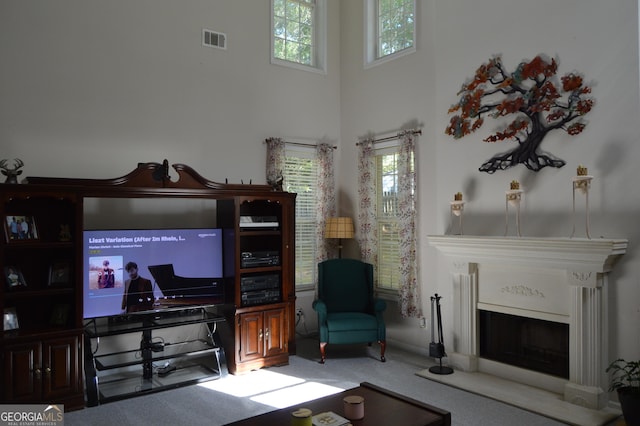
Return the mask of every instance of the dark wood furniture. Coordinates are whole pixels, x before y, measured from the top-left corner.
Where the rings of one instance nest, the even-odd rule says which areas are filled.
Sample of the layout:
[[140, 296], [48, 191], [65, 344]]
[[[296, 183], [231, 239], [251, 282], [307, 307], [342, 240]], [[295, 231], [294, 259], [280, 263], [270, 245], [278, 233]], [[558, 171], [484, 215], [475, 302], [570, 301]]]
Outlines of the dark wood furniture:
[[[225, 285], [226, 303], [231, 307], [224, 312], [233, 336], [224, 346], [229, 373], [240, 373], [265, 366], [287, 363], [289, 354], [295, 352], [295, 332], [293, 323], [295, 303], [294, 270], [294, 242], [295, 194], [275, 190], [267, 185], [222, 184], [207, 180], [188, 166], [180, 164], [171, 165], [179, 177], [174, 180], [170, 177], [168, 161], [160, 163], [141, 163], [129, 174], [115, 179], [85, 179], [29, 177], [21, 184], [0, 184], [0, 220], [13, 215], [34, 218], [39, 237], [18, 241], [0, 238], [0, 270], [4, 273], [5, 267], [18, 266], [28, 287], [11, 288], [3, 283], [0, 289], [0, 309], [18, 313], [19, 329], [1, 331], [0, 340], [0, 402], [47, 403], [65, 404], [65, 410], [84, 407], [82, 379], [83, 364], [82, 261], [83, 203], [86, 198], [113, 199], [142, 198], [203, 199], [216, 200], [216, 226], [226, 230], [225, 245], [232, 255], [227, 257]], [[242, 277], [268, 275], [278, 277], [277, 297], [263, 303], [243, 304]], [[242, 267], [241, 259], [243, 251], [267, 251], [279, 253], [279, 265]], [[275, 217], [276, 227], [246, 229], [239, 224], [242, 216]], [[61, 263], [68, 265], [69, 281], [50, 286], [51, 267]], [[53, 319], [60, 310], [66, 312], [59, 321]]]
[[[79, 237], [82, 229], [82, 201], [76, 192], [46, 185], [0, 184], [0, 219], [4, 222], [0, 242], [0, 271], [4, 272], [0, 286], [0, 310], [16, 317], [18, 328], [14, 324], [3, 328], [0, 338], [0, 403], [53, 403], [64, 404], [66, 411], [84, 407], [82, 379], [82, 292], [77, 273], [82, 247]], [[29, 230], [25, 235], [16, 236], [11, 229], [13, 219], [28, 222]], [[18, 270], [24, 285], [10, 287], [6, 276]]]
[[387, 390], [364, 381], [359, 387], [295, 406], [274, 411], [229, 424], [229, 426], [288, 425], [291, 421], [291, 412], [302, 407], [310, 409], [315, 414], [330, 411], [344, 417], [343, 398], [349, 395], [356, 395], [364, 397], [365, 415], [363, 419], [352, 421], [353, 426], [387, 426], [391, 425], [414, 426], [433, 426], [438, 425], [447, 426], [451, 425], [451, 414], [446, 411]]

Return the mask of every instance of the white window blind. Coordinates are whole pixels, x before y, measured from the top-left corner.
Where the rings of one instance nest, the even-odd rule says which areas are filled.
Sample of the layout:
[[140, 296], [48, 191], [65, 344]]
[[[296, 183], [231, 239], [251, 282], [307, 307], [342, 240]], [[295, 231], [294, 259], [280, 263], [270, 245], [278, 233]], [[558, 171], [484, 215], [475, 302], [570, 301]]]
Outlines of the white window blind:
[[399, 245], [398, 200], [397, 196], [398, 182], [397, 152], [390, 152], [386, 150], [376, 156], [376, 180], [377, 204], [376, 202], [378, 237], [378, 263], [376, 271], [377, 277], [377, 287], [381, 290], [397, 290], [399, 286], [400, 275], [399, 268], [400, 262]]
[[303, 152], [288, 152], [285, 159], [284, 183], [286, 192], [297, 192], [295, 217], [296, 221], [295, 228], [295, 260], [296, 264], [295, 279], [296, 288], [314, 285], [316, 272], [316, 241], [317, 223], [316, 219], [317, 205], [316, 199], [317, 187], [317, 160]]

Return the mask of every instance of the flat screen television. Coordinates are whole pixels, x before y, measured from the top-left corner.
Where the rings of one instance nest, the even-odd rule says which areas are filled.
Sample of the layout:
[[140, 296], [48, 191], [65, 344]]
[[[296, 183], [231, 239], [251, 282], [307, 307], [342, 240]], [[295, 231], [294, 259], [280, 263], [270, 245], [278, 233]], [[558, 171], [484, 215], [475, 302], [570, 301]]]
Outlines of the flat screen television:
[[[167, 310], [195, 305], [224, 303], [223, 274], [223, 257], [222, 230], [216, 228], [196, 229], [106, 230], [85, 230], [83, 234], [83, 315], [85, 319]], [[140, 279], [136, 280], [135, 269]]]

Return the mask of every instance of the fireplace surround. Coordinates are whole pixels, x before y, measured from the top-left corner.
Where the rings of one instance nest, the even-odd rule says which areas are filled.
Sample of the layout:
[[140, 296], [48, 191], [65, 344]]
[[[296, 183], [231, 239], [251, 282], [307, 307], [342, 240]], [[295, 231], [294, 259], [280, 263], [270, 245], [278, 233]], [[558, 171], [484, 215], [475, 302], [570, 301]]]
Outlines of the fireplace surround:
[[[626, 251], [627, 239], [540, 238], [460, 236], [445, 236], [433, 235], [428, 237], [429, 242], [445, 256], [452, 287], [452, 299], [449, 305], [453, 313], [453, 338], [448, 353], [450, 366], [468, 372], [480, 372], [527, 384], [562, 395], [565, 401], [584, 407], [598, 410], [604, 408], [608, 401], [606, 367], [609, 361], [607, 332], [608, 322], [608, 289], [611, 284], [609, 274], [617, 261]], [[568, 325], [568, 378], [514, 366], [480, 356], [480, 311], [523, 317]]]

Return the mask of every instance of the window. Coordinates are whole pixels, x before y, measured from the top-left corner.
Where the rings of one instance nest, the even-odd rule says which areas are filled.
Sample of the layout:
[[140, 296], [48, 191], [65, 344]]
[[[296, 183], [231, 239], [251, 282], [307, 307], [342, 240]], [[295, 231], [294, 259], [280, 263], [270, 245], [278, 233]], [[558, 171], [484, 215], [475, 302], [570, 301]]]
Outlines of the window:
[[325, 72], [325, 53], [326, 0], [272, 0], [271, 62], [276, 64], [290, 66], [302, 69]]
[[316, 204], [317, 181], [316, 177], [317, 163], [314, 152], [296, 151], [287, 150], [285, 161], [284, 181], [285, 191], [297, 193], [295, 212], [295, 243], [296, 247], [295, 254], [295, 277], [296, 289], [309, 286], [313, 287], [315, 282], [316, 268], [316, 236], [317, 224], [316, 215], [317, 211]]
[[416, 0], [365, 0], [365, 67], [370, 67], [407, 54], [415, 52], [416, 38], [416, 27], [415, 23], [416, 7]]
[[378, 234], [378, 264], [376, 270], [377, 277], [375, 281], [379, 290], [395, 291], [399, 289], [400, 277], [400, 248], [400, 241], [398, 211], [398, 169], [397, 165], [398, 153], [391, 149], [385, 149], [376, 156], [376, 190], [377, 196], [376, 211]]

